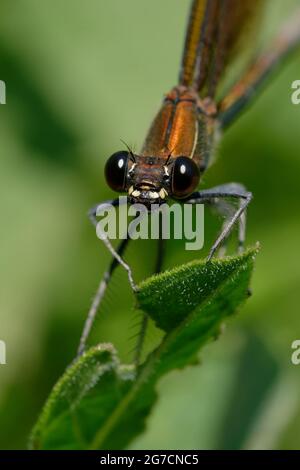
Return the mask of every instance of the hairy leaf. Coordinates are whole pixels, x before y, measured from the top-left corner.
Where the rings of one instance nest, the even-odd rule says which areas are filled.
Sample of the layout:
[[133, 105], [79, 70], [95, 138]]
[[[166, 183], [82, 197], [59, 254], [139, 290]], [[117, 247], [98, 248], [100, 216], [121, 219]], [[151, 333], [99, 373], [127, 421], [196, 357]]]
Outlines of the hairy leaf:
[[250, 279], [257, 249], [251, 249], [242, 255], [209, 262], [196, 261], [152, 277], [142, 283], [139, 287], [137, 298], [139, 308], [145, 311], [165, 333], [160, 344], [136, 371], [133, 366], [121, 366], [112, 345], [105, 344], [92, 348], [73, 364], [68, 369], [55, 386], [33, 431], [30, 446], [37, 449], [122, 449], [145, 428], [146, 419], [156, 400], [155, 386], [160, 377], [173, 369], [197, 362], [199, 350], [208, 341], [218, 337], [221, 323], [229, 316], [234, 313], [239, 305], [247, 298]]

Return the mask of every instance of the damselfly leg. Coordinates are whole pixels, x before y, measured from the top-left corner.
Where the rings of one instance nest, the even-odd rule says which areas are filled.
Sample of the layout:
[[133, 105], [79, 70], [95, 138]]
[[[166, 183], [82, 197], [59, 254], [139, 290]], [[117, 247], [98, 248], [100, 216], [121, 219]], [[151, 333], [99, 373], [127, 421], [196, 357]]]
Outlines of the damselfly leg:
[[[114, 272], [116, 268], [120, 265], [126, 270], [133, 291], [138, 290], [134, 282], [131, 268], [124, 260], [122, 256], [131, 238], [130, 230], [128, 228], [126, 238], [122, 239], [117, 248], [115, 250], [110, 241], [105, 235], [104, 233], [101, 233], [101, 239], [112, 255], [113, 258], [99, 285], [89, 310], [80, 341], [77, 354], [79, 356], [85, 351], [86, 343], [91, 331], [101, 303], [104, 297], [107, 288]], [[93, 207], [88, 213], [89, 218], [94, 226], [97, 227], [97, 214], [100, 214], [102, 210], [109, 209], [111, 207], [117, 207], [120, 203], [119, 199], [108, 200]], [[139, 363], [145, 336], [148, 323], [148, 316], [144, 314], [142, 321], [137, 343], [135, 350], [135, 364]], [[164, 240], [160, 239], [158, 241], [158, 252], [154, 272], [156, 273], [160, 272], [163, 261], [163, 253], [164, 255], [163, 244]], [[127, 202], [124, 198], [122, 202]], [[99, 235], [99, 227], [98, 229], [98, 237]]]
[[[119, 263], [116, 258], [113, 258], [107, 270], [104, 274], [101, 280], [93, 300], [86, 319], [83, 331], [81, 336], [77, 354], [79, 356], [85, 351], [86, 343], [92, 329], [96, 316], [105, 293], [113, 274], [115, 270], [119, 265]], [[130, 239], [126, 238], [127, 239], [122, 240], [115, 252], [121, 257], [127, 246]]]
[[[222, 225], [221, 232], [225, 229], [228, 224], [236, 211], [236, 204], [235, 204], [224, 199], [218, 199], [211, 204], [213, 209], [215, 209], [216, 213], [220, 215], [224, 220]], [[246, 209], [241, 215], [238, 222], [238, 228], [239, 232], [238, 237], [238, 253], [242, 253], [244, 249], [245, 240], [246, 232]], [[221, 258], [225, 256], [227, 251], [227, 248], [228, 236], [218, 250], [217, 257]]]
[[[128, 276], [129, 282], [134, 292], [136, 290], [136, 286], [133, 279], [132, 272], [130, 266], [126, 263], [118, 252], [114, 248], [111, 243], [109, 239], [99, 226], [98, 227], [97, 235], [103, 242], [112, 255], [118, 262], [126, 271]], [[98, 222], [96, 216], [103, 210], [108, 209], [113, 206], [113, 207], [117, 207], [120, 203], [120, 199], [118, 197], [117, 199], [106, 201], [98, 205], [93, 207], [88, 213], [89, 218], [94, 226], [97, 227]], [[127, 198], [124, 198], [124, 203], [127, 203]]]
[[[127, 263], [123, 260], [122, 256], [127, 246], [130, 239], [127, 232], [127, 237], [122, 240], [121, 241], [116, 249], [113, 248], [109, 240], [104, 236], [101, 238], [113, 256], [113, 258], [107, 270], [104, 274], [101, 280], [88, 313], [79, 344], [77, 355], [81, 355], [84, 351], [86, 346], [86, 342], [92, 329], [96, 316], [103, 298], [112, 276], [117, 266], [121, 265], [126, 269], [131, 285], [133, 284], [135, 289], [133, 281], [131, 269]], [[89, 218], [94, 226], [96, 227], [98, 222], [96, 216], [101, 210], [112, 206], [117, 207], [119, 204], [119, 199], [116, 199], [103, 202], [93, 207], [88, 213]]]
[[[226, 199], [231, 198], [239, 200], [239, 206], [230, 218], [211, 248], [207, 260], [209, 262], [214, 255], [217, 249], [219, 249], [230, 234], [236, 222], [239, 221], [240, 226], [239, 229], [239, 248], [243, 247], [245, 235], [245, 212], [252, 198], [252, 193], [247, 191], [242, 185], [235, 183], [229, 183], [206, 190], [204, 190], [194, 193], [186, 202], [191, 204], [204, 203], [216, 204], [219, 199]], [[244, 217], [242, 217], [243, 213]]]

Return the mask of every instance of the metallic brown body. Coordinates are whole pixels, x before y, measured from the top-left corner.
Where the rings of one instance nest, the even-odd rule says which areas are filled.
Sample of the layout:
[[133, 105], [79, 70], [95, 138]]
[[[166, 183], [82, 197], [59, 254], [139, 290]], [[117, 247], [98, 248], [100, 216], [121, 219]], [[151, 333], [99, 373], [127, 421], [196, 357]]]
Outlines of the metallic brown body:
[[160, 163], [170, 162], [180, 156], [184, 156], [192, 158], [197, 164], [202, 172], [206, 167], [208, 158], [210, 153], [212, 144], [215, 124], [216, 110], [215, 106], [208, 100], [201, 100], [194, 89], [183, 86], [179, 86], [172, 89], [165, 97], [162, 107], [153, 121], [141, 152], [141, 157], [155, 156]]

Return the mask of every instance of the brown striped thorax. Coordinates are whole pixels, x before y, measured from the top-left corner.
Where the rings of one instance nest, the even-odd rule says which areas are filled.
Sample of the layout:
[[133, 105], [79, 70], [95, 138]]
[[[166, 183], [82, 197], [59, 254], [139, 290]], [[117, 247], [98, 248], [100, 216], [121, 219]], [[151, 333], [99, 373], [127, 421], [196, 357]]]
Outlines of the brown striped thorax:
[[202, 174], [208, 165], [216, 127], [216, 109], [214, 103], [209, 99], [201, 99], [194, 89], [182, 85], [174, 88], [166, 95], [162, 105], [151, 126], [139, 156], [129, 150], [114, 153], [107, 161], [105, 169], [106, 181], [113, 190], [121, 192], [127, 192], [132, 203], [141, 203], [148, 205], [155, 203], [161, 204], [169, 197], [177, 199], [184, 199], [196, 190]]

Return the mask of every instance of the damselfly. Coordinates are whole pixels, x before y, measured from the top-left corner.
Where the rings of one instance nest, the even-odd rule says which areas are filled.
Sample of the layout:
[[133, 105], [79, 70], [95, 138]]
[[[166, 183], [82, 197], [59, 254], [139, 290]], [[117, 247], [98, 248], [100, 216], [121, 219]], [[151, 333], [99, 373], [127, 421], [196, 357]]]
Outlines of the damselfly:
[[[267, 50], [256, 57], [244, 74], [223, 98], [216, 100], [216, 96], [220, 82], [228, 65], [232, 62], [238, 42], [258, 10], [263, 4], [265, 0], [192, 0], [178, 84], [165, 96], [162, 105], [151, 126], [140, 153], [136, 154], [130, 149], [116, 152], [108, 159], [105, 170], [106, 181], [112, 190], [127, 193], [126, 203], [130, 204], [140, 202], [149, 207], [154, 203], [163, 204], [169, 199], [179, 200], [189, 204], [208, 203], [215, 206], [221, 213], [224, 209], [223, 201], [238, 201], [238, 206], [226, 220], [221, 232], [212, 246], [208, 256], [208, 261], [224, 243], [235, 224], [239, 223], [239, 251], [243, 248], [245, 237], [245, 219], [246, 209], [253, 195], [242, 185], [234, 183], [225, 184], [206, 190], [197, 190], [203, 174], [211, 162], [217, 140], [222, 132], [229, 127], [256, 95], [256, 93], [286, 56], [300, 44], [300, 10], [286, 24]], [[136, 289], [130, 267], [121, 257], [130, 238], [122, 239], [116, 250], [107, 238], [103, 238], [104, 242], [112, 254], [113, 259], [101, 282], [89, 312], [79, 346], [79, 355], [83, 351], [100, 303], [115, 268], [120, 264], [126, 269], [132, 289]], [[96, 205], [89, 213], [92, 224], [97, 225], [96, 212], [109, 202], [115, 206], [119, 205], [119, 198]], [[163, 252], [161, 239], [159, 245], [156, 267], [156, 273], [161, 269]], [[147, 321], [145, 316], [140, 339], [140, 347]]]

